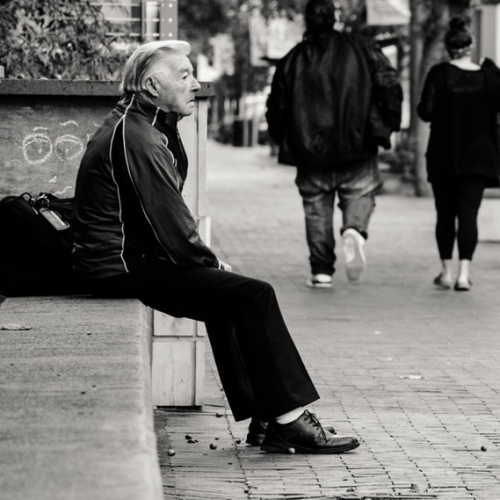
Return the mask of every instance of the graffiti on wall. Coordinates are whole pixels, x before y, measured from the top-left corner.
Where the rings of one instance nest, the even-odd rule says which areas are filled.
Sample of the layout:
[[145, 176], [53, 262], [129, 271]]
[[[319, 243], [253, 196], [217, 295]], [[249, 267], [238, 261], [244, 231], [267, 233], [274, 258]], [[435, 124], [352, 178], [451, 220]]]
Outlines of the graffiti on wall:
[[[73, 134], [68, 134], [64, 133], [59, 135], [54, 139], [49, 136], [49, 129], [45, 127], [33, 127], [32, 132], [24, 137], [22, 144], [22, 150], [24, 158], [29, 165], [42, 165], [50, 159], [54, 157], [61, 162], [68, 162], [77, 159], [84, 151], [86, 141], [90, 138], [86, 135], [85, 141]], [[59, 124], [61, 127], [72, 126], [78, 127], [78, 123], [73, 120], [69, 120]]]

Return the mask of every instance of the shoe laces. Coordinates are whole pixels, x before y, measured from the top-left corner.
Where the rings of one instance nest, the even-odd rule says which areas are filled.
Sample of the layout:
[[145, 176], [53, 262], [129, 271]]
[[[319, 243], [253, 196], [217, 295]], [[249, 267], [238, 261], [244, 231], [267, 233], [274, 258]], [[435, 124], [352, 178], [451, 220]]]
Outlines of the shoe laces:
[[322, 430], [323, 432], [323, 428], [321, 424], [315, 414], [305, 410], [304, 412], [308, 420], [314, 427]]

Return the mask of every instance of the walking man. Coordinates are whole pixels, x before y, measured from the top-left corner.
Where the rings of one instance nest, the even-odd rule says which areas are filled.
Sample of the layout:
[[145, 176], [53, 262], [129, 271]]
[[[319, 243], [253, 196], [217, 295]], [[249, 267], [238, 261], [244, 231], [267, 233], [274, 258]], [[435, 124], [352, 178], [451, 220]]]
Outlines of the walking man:
[[305, 7], [306, 32], [303, 40], [278, 62], [267, 104], [267, 120], [271, 137], [279, 146], [278, 162], [297, 167], [296, 183], [302, 199], [305, 213], [306, 233], [310, 254], [311, 277], [307, 281], [307, 285], [314, 288], [330, 288], [335, 270], [335, 242], [333, 228], [333, 210], [336, 193], [343, 218], [341, 232], [348, 280], [359, 281], [366, 266], [363, 246], [368, 236], [368, 223], [375, 206], [375, 196], [382, 184], [377, 162], [378, 145], [390, 148], [390, 134], [400, 129], [402, 92], [396, 71], [376, 44], [359, 36], [334, 30], [334, 8], [332, 0], [310, 0]]
[[193, 113], [196, 92], [200, 89], [188, 57], [189, 43], [177, 41], [160, 41], [143, 44], [131, 56], [124, 69], [122, 98], [90, 141], [81, 162], [75, 189], [74, 262], [76, 272], [87, 280], [94, 293], [103, 296], [136, 298], [153, 308], [176, 317], [186, 317], [205, 322], [219, 374], [236, 421], [252, 418], [247, 442], [268, 452], [285, 453], [292, 447], [297, 453], [340, 453], [359, 447], [359, 442], [355, 437], [335, 435], [332, 428], [324, 428], [314, 415], [303, 408], [319, 397], [283, 320], [274, 290], [268, 283], [232, 273], [229, 265], [219, 260], [200, 238], [193, 218], [182, 197], [182, 189], [187, 173], [187, 159], [177, 128], [178, 120]]

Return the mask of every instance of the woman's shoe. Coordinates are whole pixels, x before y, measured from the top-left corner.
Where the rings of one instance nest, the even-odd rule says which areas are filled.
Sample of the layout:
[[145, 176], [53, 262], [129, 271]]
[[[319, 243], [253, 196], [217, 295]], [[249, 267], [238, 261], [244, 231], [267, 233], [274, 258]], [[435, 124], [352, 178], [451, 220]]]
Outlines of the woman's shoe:
[[451, 289], [452, 285], [452, 280], [447, 280], [443, 279], [443, 276], [441, 272], [434, 280], [433, 283], [438, 287], [444, 289]]
[[459, 281], [457, 280], [454, 286], [454, 290], [457, 291], [470, 291], [472, 283], [470, 280], [465, 281], [467, 282]]

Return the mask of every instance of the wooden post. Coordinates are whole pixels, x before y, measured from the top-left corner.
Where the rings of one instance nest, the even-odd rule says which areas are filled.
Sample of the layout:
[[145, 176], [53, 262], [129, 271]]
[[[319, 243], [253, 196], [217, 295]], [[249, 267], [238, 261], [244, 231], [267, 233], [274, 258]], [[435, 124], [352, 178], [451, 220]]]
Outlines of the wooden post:
[[185, 318], [175, 318], [153, 309], [152, 326], [152, 403], [157, 406], [181, 407], [190, 406], [202, 406], [204, 401], [205, 343], [204, 344], [205, 330], [204, 324]]

